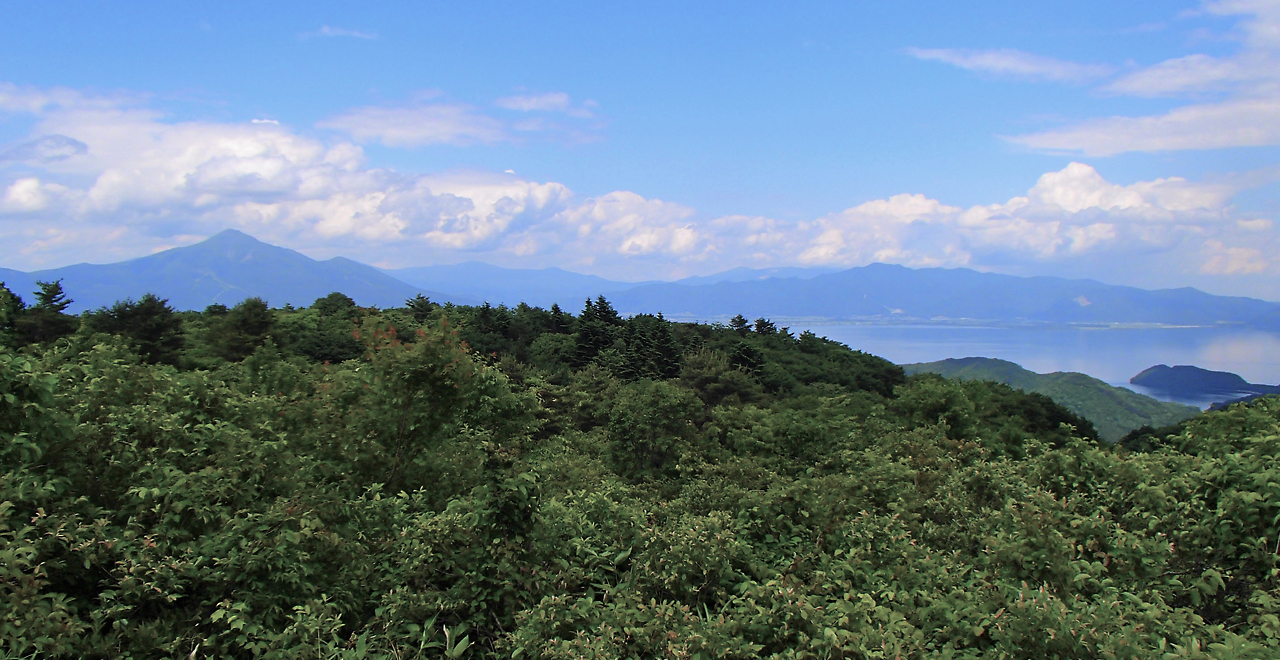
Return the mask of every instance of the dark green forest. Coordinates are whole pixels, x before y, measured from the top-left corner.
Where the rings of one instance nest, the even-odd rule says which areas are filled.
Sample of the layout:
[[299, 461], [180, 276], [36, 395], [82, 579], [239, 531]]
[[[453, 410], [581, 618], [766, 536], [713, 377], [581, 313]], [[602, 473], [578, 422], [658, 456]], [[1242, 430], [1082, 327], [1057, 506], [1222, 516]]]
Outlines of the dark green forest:
[[302, 308], [273, 308], [260, 299], [180, 313], [152, 295], [71, 317], [60, 283], [46, 282], [30, 307], [0, 286], [0, 658], [90, 658], [1274, 658], [1280, 655], [1280, 398], [1264, 398], [1106, 444], [1088, 422], [1045, 397], [991, 382], [918, 375], [833, 341], [740, 316], [727, 325], [676, 323], [654, 315], [622, 317], [601, 297], [579, 310], [438, 305], [420, 296], [395, 309], [361, 308], [337, 292]]

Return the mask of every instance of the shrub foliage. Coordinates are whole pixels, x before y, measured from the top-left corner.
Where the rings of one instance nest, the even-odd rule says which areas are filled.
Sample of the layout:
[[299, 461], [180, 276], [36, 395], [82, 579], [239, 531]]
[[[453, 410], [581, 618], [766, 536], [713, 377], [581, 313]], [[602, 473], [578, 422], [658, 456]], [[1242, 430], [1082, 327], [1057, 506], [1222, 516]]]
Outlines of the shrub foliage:
[[604, 299], [591, 300], [577, 317], [558, 309], [438, 306], [422, 297], [392, 310], [361, 309], [337, 293], [306, 309], [271, 309], [262, 301], [179, 314], [152, 297], [72, 318], [80, 330], [34, 333], [22, 328], [69, 325], [55, 303], [27, 310], [1, 294], [4, 349], [0, 350], [0, 646], [9, 657], [130, 658], [1273, 658], [1280, 655], [1280, 398], [1261, 399], [1110, 445], [1098, 442], [1090, 425], [1051, 401], [992, 383], [911, 376], [884, 360], [762, 320], [725, 326], [673, 323], [659, 316], [620, 317]]

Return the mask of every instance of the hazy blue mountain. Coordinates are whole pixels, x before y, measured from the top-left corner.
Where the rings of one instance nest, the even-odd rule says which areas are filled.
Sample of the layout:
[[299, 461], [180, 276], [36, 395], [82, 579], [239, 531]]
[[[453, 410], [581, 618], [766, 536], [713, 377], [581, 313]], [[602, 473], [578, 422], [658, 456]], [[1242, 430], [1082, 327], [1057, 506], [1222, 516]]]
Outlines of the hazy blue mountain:
[[70, 310], [76, 312], [108, 305], [125, 298], [136, 299], [149, 292], [166, 299], [176, 309], [202, 309], [212, 303], [232, 305], [250, 296], [262, 297], [274, 306], [291, 305], [304, 306], [333, 291], [341, 291], [363, 306], [395, 306], [420, 293], [438, 301], [471, 302], [467, 299], [424, 290], [396, 279], [372, 267], [341, 257], [319, 262], [295, 251], [267, 244], [236, 230], [226, 230], [200, 243], [118, 263], [102, 265], [83, 264], [29, 273], [7, 270], [0, 271], [0, 276], [10, 289], [30, 303], [35, 280], [63, 280], [63, 288], [74, 302]]
[[101, 265], [83, 264], [30, 273], [0, 269], [0, 280], [30, 302], [35, 280], [62, 279], [78, 311], [153, 292], [180, 309], [199, 309], [213, 302], [234, 303], [248, 296], [262, 296], [274, 305], [304, 305], [333, 291], [342, 291], [363, 305], [392, 306], [420, 292], [439, 302], [559, 305], [576, 312], [585, 298], [606, 295], [621, 313], [661, 312], [672, 318], [718, 319], [743, 314], [749, 318], [908, 321], [928, 320], [949, 321], [1084, 323], [1237, 324], [1269, 329], [1280, 320], [1280, 304], [1248, 298], [1215, 296], [1190, 288], [1149, 291], [1086, 280], [998, 275], [963, 269], [914, 269], [878, 264], [835, 272], [801, 268], [741, 269], [673, 282], [619, 282], [557, 269], [517, 270], [475, 262], [383, 271], [341, 257], [319, 262], [294, 251], [267, 244], [231, 229], [203, 242], [120, 263]]
[[1273, 332], [1280, 333], [1280, 307], [1253, 320], [1252, 325], [1257, 328]]
[[1157, 428], [1177, 423], [1198, 413], [1197, 407], [1161, 401], [1126, 389], [1113, 386], [1084, 374], [1073, 372], [1035, 373], [1009, 361], [990, 358], [970, 357], [933, 362], [902, 365], [907, 374], [926, 372], [963, 380], [987, 380], [1001, 382], [1021, 390], [1043, 394], [1093, 423], [1102, 438], [1114, 443], [1130, 431], [1146, 425]]
[[521, 302], [545, 308], [556, 302], [569, 311], [580, 309], [585, 299], [603, 295], [612, 298], [613, 294], [642, 286], [670, 284], [689, 286], [700, 286], [725, 282], [755, 281], [773, 278], [790, 278], [807, 279], [834, 272], [839, 269], [785, 267], [762, 269], [740, 267], [711, 275], [690, 277], [670, 282], [649, 281], [641, 282], [626, 282], [609, 280], [598, 276], [575, 273], [558, 268], [534, 269], [512, 269], [479, 262], [465, 262], [460, 264], [427, 266], [383, 270], [388, 274], [413, 285], [435, 290], [446, 291], [495, 304], [501, 303], [511, 306]]
[[1235, 373], [1209, 370], [1194, 366], [1184, 365], [1171, 366], [1160, 364], [1149, 368], [1131, 378], [1130, 383], [1162, 395], [1185, 399], [1215, 399], [1221, 401], [1232, 400], [1257, 395], [1280, 394], [1280, 386], [1250, 383]]
[[662, 312], [670, 317], [710, 319], [742, 314], [748, 317], [907, 320], [973, 320], [1007, 322], [1096, 323], [1148, 323], [1195, 325], [1222, 323], [1249, 324], [1280, 311], [1280, 304], [1250, 298], [1214, 296], [1192, 288], [1151, 290], [1109, 285], [1095, 281], [1044, 277], [1021, 277], [984, 273], [966, 269], [911, 269], [896, 265], [874, 264], [805, 279], [781, 278], [690, 286], [673, 283], [646, 284], [609, 296], [617, 309], [623, 313]]
[[694, 276], [677, 280], [673, 283], [687, 285], [701, 285], [714, 284], [722, 282], [737, 282], [754, 281], [775, 278], [786, 278], [809, 279], [822, 275], [841, 271], [837, 268], [809, 268], [785, 267], [758, 269], [740, 267], [707, 276]]
[[481, 301], [512, 306], [524, 302], [531, 305], [547, 308], [556, 302], [568, 311], [575, 312], [581, 309], [586, 299], [631, 288], [646, 283], [635, 283], [612, 281], [596, 276], [575, 273], [558, 268], [534, 269], [510, 269], [479, 262], [466, 262], [460, 264], [388, 269], [383, 272], [405, 282], [424, 288], [443, 291]]

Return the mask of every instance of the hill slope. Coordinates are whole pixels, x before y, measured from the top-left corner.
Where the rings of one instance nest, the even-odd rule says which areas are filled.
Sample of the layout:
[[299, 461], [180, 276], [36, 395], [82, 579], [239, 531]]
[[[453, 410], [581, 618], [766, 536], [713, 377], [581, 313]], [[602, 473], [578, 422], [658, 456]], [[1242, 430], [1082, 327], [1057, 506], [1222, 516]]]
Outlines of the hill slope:
[[1280, 386], [1249, 383], [1235, 373], [1208, 370], [1198, 367], [1185, 365], [1171, 366], [1160, 364], [1149, 368], [1131, 378], [1130, 383], [1159, 393], [1181, 398], [1199, 398], [1220, 397], [1225, 400], [1258, 395], [1280, 394]]
[[233, 304], [248, 297], [259, 296], [273, 305], [308, 305], [318, 298], [338, 290], [348, 295], [361, 305], [386, 307], [403, 304], [404, 300], [421, 293], [437, 301], [469, 302], [465, 299], [424, 290], [398, 280], [370, 266], [340, 257], [319, 262], [298, 252], [264, 243], [239, 231], [226, 230], [202, 242], [119, 263], [102, 265], [84, 264], [27, 273], [9, 270], [0, 271], [0, 281], [5, 281], [9, 289], [31, 303], [35, 280], [63, 280], [63, 287], [74, 301], [71, 312], [93, 309], [127, 298], [137, 299], [148, 292], [169, 300], [171, 307], [181, 310], [202, 309], [212, 303]]
[[1164, 402], [1121, 388], [1115, 387], [1084, 374], [1069, 372], [1041, 374], [1027, 370], [1012, 362], [992, 358], [971, 357], [933, 362], [902, 365], [908, 374], [926, 372], [963, 380], [989, 380], [1003, 383], [1022, 390], [1043, 394], [1094, 424], [1102, 438], [1114, 443], [1130, 431], [1144, 426], [1161, 427], [1177, 423], [1198, 413], [1198, 409], [1186, 405]]

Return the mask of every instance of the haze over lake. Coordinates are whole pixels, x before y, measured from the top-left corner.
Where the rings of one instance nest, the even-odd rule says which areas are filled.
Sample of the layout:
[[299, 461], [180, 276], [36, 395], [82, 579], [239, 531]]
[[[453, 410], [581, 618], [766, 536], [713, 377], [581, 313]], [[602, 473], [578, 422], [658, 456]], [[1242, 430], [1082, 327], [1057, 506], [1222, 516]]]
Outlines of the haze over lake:
[[[1153, 394], [1128, 383], [1129, 378], [1154, 364], [1188, 364], [1208, 369], [1233, 372], [1254, 383], [1280, 383], [1280, 334], [1233, 328], [1193, 327], [1133, 328], [1098, 328], [1055, 326], [988, 327], [923, 325], [796, 324], [790, 327], [795, 334], [807, 330], [901, 364], [965, 357], [989, 357], [1009, 360], [1035, 372], [1076, 371], [1147, 394]], [[1182, 401], [1196, 405], [1207, 405], [1211, 401]]]

